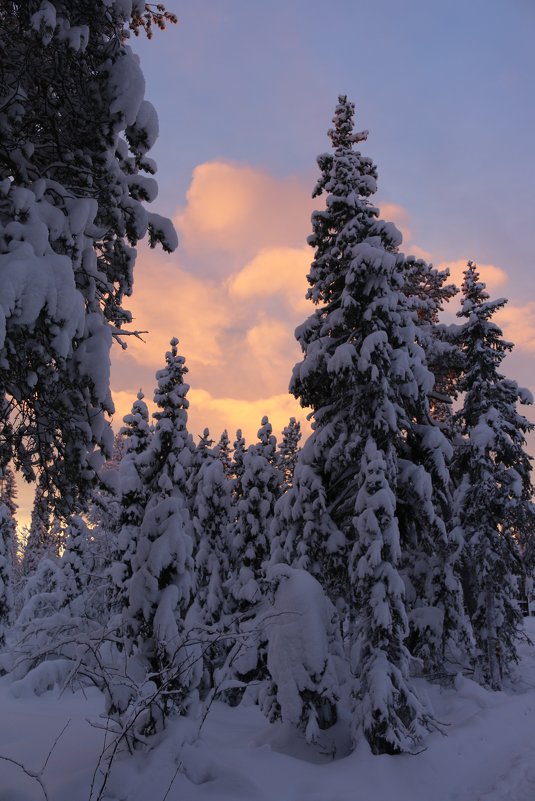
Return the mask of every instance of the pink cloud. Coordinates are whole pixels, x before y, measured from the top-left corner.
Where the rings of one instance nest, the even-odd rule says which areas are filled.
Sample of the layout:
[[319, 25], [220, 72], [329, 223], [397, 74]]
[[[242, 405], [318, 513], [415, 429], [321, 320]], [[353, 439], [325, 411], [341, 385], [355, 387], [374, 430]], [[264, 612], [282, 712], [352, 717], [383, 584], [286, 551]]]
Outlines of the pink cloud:
[[145, 342], [132, 338], [128, 342], [128, 352], [139, 364], [149, 364], [156, 369], [161, 364], [171, 336], [178, 336], [183, 346], [189, 352], [189, 360], [197, 366], [211, 366], [219, 364], [223, 356], [221, 333], [229, 323], [229, 309], [218, 283], [193, 275], [183, 268], [180, 259], [180, 254], [168, 256], [144, 248], [140, 253], [135, 270], [135, 288], [129, 306], [133, 314], [135, 328], [149, 331], [143, 337]]

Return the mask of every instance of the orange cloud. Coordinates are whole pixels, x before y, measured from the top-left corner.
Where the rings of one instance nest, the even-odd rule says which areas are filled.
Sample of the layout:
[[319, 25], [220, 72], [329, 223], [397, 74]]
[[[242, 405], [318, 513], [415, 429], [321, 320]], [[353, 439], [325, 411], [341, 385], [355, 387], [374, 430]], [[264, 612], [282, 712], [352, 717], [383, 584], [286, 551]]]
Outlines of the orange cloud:
[[274, 428], [286, 425], [289, 417], [300, 414], [299, 404], [286, 392], [293, 366], [301, 352], [292, 332], [311, 310], [304, 299], [312, 251], [304, 242], [310, 230], [309, 216], [313, 205], [309, 186], [293, 178], [278, 180], [263, 171], [222, 161], [197, 166], [187, 196], [187, 204], [175, 216], [182, 233], [181, 246], [175, 254], [167, 255], [141, 247], [136, 267], [134, 294], [130, 303], [136, 329], [148, 331], [143, 342], [129, 337], [127, 353], [114, 352], [115, 426], [120, 426], [122, 417], [129, 410], [140, 384], [149, 400], [154, 386], [153, 373], [162, 366], [171, 335], [177, 336], [189, 370], [191, 423], [200, 432], [206, 425], [218, 436], [222, 429], [241, 427], [256, 434], [263, 414], [274, 418]]
[[402, 234], [404, 246], [406, 242], [410, 242], [412, 238], [412, 233], [409, 226], [409, 212], [403, 207], [397, 204], [387, 202], [381, 205], [380, 210], [381, 214], [381, 218], [387, 221], [393, 222]]
[[295, 310], [305, 315], [310, 303], [304, 299], [308, 285], [306, 277], [310, 269], [312, 251], [310, 247], [305, 246], [301, 248], [276, 248], [264, 249], [259, 253], [238, 272], [231, 276], [227, 282], [228, 291], [232, 298], [244, 301], [275, 296]]
[[523, 305], [506, 304], [496, 315], [496, 322], [503, 329], [505, 338], [514, 343], [516, 349], [531, 351], [535, 351], [535, 302], [530, 302]]
[[152, 365], [155, 369], [161, 365], [171, 337], [177, 335], [188, 354], [188, 361], [197, 366], [212, 366], [220, 363], [223, 358], [222, 332], [229, 322], [229, 310], [225, 295], [219, 284], [204, 278], [196, 277], [183, 268], [176, 255], [169, 256], [142, 248], [136, 266], [135, 290], [129, 305], [134, 317], [133, 325], [136, 329], [149, 331], [147, 335], [143, 335], [144, 342], [131, 337], [128, 342], [128, 353], [139, 363]]
[[403, 240], [400, 250], [407, 255], [411, 255], [428, 261], [432, 261], [432, 255], [412, 241], [412, 232], [410, 226], [410, 216], [408, 210], [398, 204], [390, 203], [384, 203], [381, 207], [381, 217], [387, 221], [393, 222], [402, 234]]
[[[486, 285], [488, 289], [493, 290], [500, 288], [507, 282], [508, 276], [505, 270], [493, 264], [483, 264], [477, 263], [477, 268], [481, 279]], [[437, 265], [438, 269], [442, 270], [448, 268], [450, 271], [451, 280], [460, 288], [463, 281], [463, 274], [466, 269], [468, 259], [458, 259], [451, 261], [444, 261]]]
[[[205, 427], [209, 428], [213, 439], [217, 442], [223, 430], [227, 428], [231, 441], [240, 427], [249, 444], [255, 441], [262, 417], [267, 414], [273, 427], [274, 434], [280, 439], [280, 434], [292, 416], [300, 420], [303, 434], [310, 432], [310, 425], [306, 419], [308, 410], [302, 408], [293, 396], [286, 392], [249, 401], [236, 397], [215, 397], [205, 389], [191, 387], [187, 395], [190, 405], [188, 412], [188, 427], [196, 442]], [[134, 397], [130, 392], [120, 391], [114, 393], [116, 412], [114, 419], [114, 427], [117, 432], [122, 424], [123, 417], [130, 412]], [[150, 395], [145, 399], [151, 416], [156, 407]]]
[[226, 427], [232, 440], [237, 429], [240, 427], [249, 445], [256, 440], [262, 417], [268, 415], [277, 439], [280, 439], [280, 433], [292, 416], [300, 420], [304, 437], [310, 432], [310, 426], [306, 419], [307, 410], [301, 408], [295, 398], [287, 393], [258, 398], [253, 401], [248, 401], [234, 397], [214, 397], [205, 390], [192, 388], [188, 396], [190, 401], [189, 420], [189, 429], [195, 434], [200, 434], [206, 424], [202, 421], [210, 420], [210, 430], [215, 441]]
[[[145, 344], [132, 338], [115, 382], [116, 424], [129, 409], [141, 384], [149, 401], [152, 397], [155, 371], [162, 366], [171, 336], [178, 336], [189, 370], [192, 431], [200, 432], [207, 425], [217, 437], [223, 428], [243, 428], [253, 438], [265, 413], [272, 419], [275, 430], [280, 430], [291, 416], [304, 415], [298, 404], [287, 392], [293, 364], [302, 357], [292, 331], [312, 311], [313, 305], [304, 299], [308, 284], [306, 279], [313, 253], [305, 243], [310, 230], [310, 214], [319, 201], [310, 199], [310, 185], [296, 178], [277, 179], [264, 171], [241, 164], [215, 161], [199, 165], [194, 171], [184, 207], [180, 208], [174, 218], [181, 235], [181, 246], [175, 254], [167, 255], [141, 247], [138, 259], [134, 294], [131, 303], [135, 327], [148, 330]], [[399, 205], [388, 203], [382, 206], [382, 217], [393, 221], [405, 236], [404, 250], [427, 259], [431, 256], [412, 243], [408, 211]], [[506, 282], [506, 272], [494, 265], [480, 265], [481, 275], [491, 289]], [[448, 265], [459, 284], [466, 261], [456, 260]], [[533, 341], [531, 330], [527, 328], [515, 340]], [[119, 366], [122, 354], [116, 350], [113, 361]]]
[[186, 197], [187, 204], [178, 210], [174, 219], [181, 241], [183, 252], [194, 258], [197, 268], [200, 263], [205, 274], [222, 276], [218, 262], [204, 261], [203, 255], [218, 251], [219, 260], [226, 266], [229, 258], [241, 260], [241, 265], [263, 249], [281, 246], [300, 247], [310, 231], [310, 214], [316, 204], [311, 198], [310, 186], [301, 179], [293, 177], [278, 180], [267, 172], [245, 165], [222, 161], [214, 161], [196, 166]]

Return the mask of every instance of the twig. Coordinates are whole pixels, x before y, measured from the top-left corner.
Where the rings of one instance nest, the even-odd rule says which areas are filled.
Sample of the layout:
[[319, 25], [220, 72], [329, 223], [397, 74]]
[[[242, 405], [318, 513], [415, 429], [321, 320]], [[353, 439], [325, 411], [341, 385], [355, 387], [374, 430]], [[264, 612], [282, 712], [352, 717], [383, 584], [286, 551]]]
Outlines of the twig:
[[11, 763], [17, 766], [29, 777], [37, 781], [40, 786], [46, 801], [50, 801], [46, 786], [43, 779], [43, 774], [48, 764], [49, 760], [61, 737], [71, 722], [70, 718], [55, 739], [47, 755], [42, 768], [38, 771], [31, 770], [22, 763], [13, 758], [2, 755], [0, 755], [0, 759]]
[[180, 760], [177, 766], [169, 784], [164, 796], [163, 795], [162, 801], [166, 801], [168, 797], [176, 778], [180, 771], [183, 766], [183, 760]]
[[29, 777], [36, 780], [39, 784], [41, 788], [46, 801], [50, 801], [46, 787], [44, 783], [40, 772], [36, 772], [29, 769], [22, 763], [10, 757], [0, 755], [0, 759], [11, 763], [17, 766]]
[[107, 718], [105, 727], [106, 733], [104, 737], [103, 746], [97, 762], [94, 769], [90, 786], [89, 801], [91, 801], [93, 795], [93, 791], [97, 774], [99, 771], [102, 760], [105, 753], [108, 747], [106, 741], [109, 730], [109, 718]]
[[72, 719], [69, 719], [64, 726], [55, 739], [48, 753], [42, 768], [41, 769], [40, 774], [44, 773], [50, 758], [57, 744], [61, 737], [68, 727]]

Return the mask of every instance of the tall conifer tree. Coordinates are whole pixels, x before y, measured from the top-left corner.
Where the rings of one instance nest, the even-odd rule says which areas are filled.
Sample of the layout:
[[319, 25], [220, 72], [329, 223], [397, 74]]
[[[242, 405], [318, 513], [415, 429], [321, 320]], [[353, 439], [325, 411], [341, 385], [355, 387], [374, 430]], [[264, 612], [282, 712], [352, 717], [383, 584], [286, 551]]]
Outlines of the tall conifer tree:
[[188, 387], [183, 378], [187, 371], [184, 358], [178, 354], [178, 339], [172, 338], [170, 351], [166, 352], [166, 367], [157, 372], [155, 427], [150, 445], [143, 454], [143, 475], [147, 496], [147, 501], [131, 561], [132, 574], [127, 583], [128, 606], [124, 613], [129, 637], [133, 640], [133, 649], [162, 693], [151, 709], [151, 717], [145, 726], [149, 730], [160, 728], [166, 716], [173, 710], [181, 712], [186, 710], [197, 681], [198, 655], [188, 647], [186, 615], [191, 604], [194, 585], [192, 546], [193, 529], [186, 499], [187, 472], [192, 460], [194, 445], [187, 429]]
[[[433, 502], [432, 473], [445, 482], [448, 445], [440, 430], [430, 424], [428, 396], [435, 384], [417, 337], [415, 311], [403, 290], [407, 280], [404, 256], [397, 251], [402, 237], [392, 224], [383, 222], [369, 199], [376, 190], [377, 171], [373, 163], [353, 147], [368, 135], [353, 131], [354, 105], [341, 95], [330, 134], [334, 152], [319, 156], [320, 177], [313, 196], [326, 195], [326, 209], [313, 213], [310, 245], [316, 250], [309, 275], [309, 296], [317, 310], [295, 331], [305, 357], [295, 366], [290, 391], [313, 411], [313, 434], [300, 453], [292, 487], [278, 508], [275, 531], [279, 553], [308, 555], [309, 564], [314, 564], [333, 600], [345, 604], [354, 643], [352, 667], [355, 675], [355, 727], [364, 731], [374, 752], [410, 750], [430, 721], [415, 697], [409, 681], [408, 618], [404, 586], [402, 548], [419, 549], [428, 561], [440, 550], [442, 575], [433, 568], [432, 587], [416, 586], [411, 606], [427, 606], [426, 626], [419, 626], [418, 644], [425, 640], [431, 666], [444, 657], [444, 643], [462, 616], [460, 586], [450, 567], [446, 528]], [[315, 515], [303, 508], [302, 493], [315, 501]], [[320, 530], [319, 540], [309, 540], [311, 516], [317, 520], [312, 532]], [[326, 517], [324, 525], [317, 526], [318, 511]], [[453, 601], [456, 613], [446, 613], [445, 607]], [[366, 647], [374, 648], [374, 659], [368, 659]]]
[[14, 598], [13, 594], [15, 574], [16, 535], [16, 521], [14, 515], [17, 508], [16, 501], [16, 490], [14, 474], [10, 468], [6, 468], [0, 476], [0, 648], [4, 645], [6, 632], [14, 618]]
[[532, 403], [531, 395], [501, 373], [500, 365], [513, 345], [503, 339], [501, 329], [491, 320], [495, 313], [506, 304], [506, 299], [491, 301], [474, 264], [470, 261], [464, 274], [462, 307], [458, 315], [466, 320], [459, 333], [458, 342], [464, 357], [464, 368], [459, 388], [464, 394], [463, 404], [456, 416], [464, 435], [456, 450], [454, 466], [458, 488], [456, 494], [456, 516], [459, 527], [466, 541], [469, 584], [474, 632], [479, 651], [479, 664], [483, 680], [495, 689], [500, 689], [502, 677], [517, 658], [516, 644], [521, 617], [516, 601], [521, 565], [514, 537], [523, 522], [532, 515], [531, 459], [524, 449], [526, 435], [534, 426], [516, 410], [517, 403]]

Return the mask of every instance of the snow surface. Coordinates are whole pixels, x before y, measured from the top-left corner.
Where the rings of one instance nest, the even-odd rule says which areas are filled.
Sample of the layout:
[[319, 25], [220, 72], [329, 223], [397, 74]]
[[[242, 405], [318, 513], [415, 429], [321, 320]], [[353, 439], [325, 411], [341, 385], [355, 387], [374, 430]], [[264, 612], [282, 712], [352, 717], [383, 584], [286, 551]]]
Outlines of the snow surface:
[[[489, 692], [465, 677], [458, 676], [455, 689], [421, 684], [418, 691], [426, 695], [447, 734], [430, 734], [424, 751], [415, 756], [372, 756], [364, 741], [351, 755], [333, 759], [327, 747], [322, 754], [282, 724], [269, 725], [256, 705], [230, 708], [216, 702], [211, 707], [199, 735], [199, 724], [179, 719], [172, 723], [160, 744], [150, 754], [122, 755], [114, 764], [108, 790], [103, 798], [111, 801], [162, 801], [172, 781], [167, 801], [533, 801], [535, 797], [535, 647], [526, 641], [521, 644], [521, 665], [505, 692]], [[2, 722], [0, 729], [0, 754], [22, 762], [30, 770], [39, 771], [63, 726], [70, 721], [51, 756], [43, 775], [50, 801], [89, 801], [92, 775], [101, 750], [103, 733], [85, 720], [99, 721], [103, 699], [96, 690], [53, 692], [40, 696], [13, 697], [8, 676], [0, 679]], [[0, 760], [0, 801], [43, 801], [41, 787], [13, 764]], [[526, 619], [526, 633], [535, 643], [535, 618]], [[342, 743], [345, 732], [339, 730], [336, 735]]]

